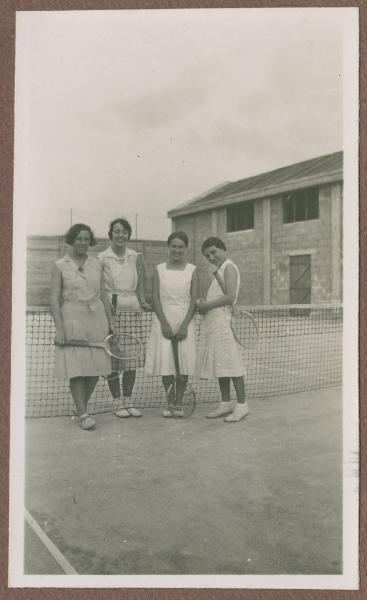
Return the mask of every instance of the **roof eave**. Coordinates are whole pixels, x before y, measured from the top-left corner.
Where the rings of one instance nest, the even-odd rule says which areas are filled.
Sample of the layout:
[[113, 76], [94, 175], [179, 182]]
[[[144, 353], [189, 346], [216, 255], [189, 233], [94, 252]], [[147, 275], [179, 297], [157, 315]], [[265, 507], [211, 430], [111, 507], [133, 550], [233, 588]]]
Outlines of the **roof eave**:
[[247, 201], [276, 196], [285, 192], [313, 186], [339, 182], [343, 180], [343, 169], [339, 169], [324, 175], [302, 178], [295, 181], [290, 181], [260, 189], [251, 190], [247, 192], [241, 192], [237, 194], [232, 194], [223, 198], [216, 198], [206, 203], [205, 202], [191, 207], [171, 209], [167, 214], [168, 218], [172, 218], [201, 212], [213, 209], [219, 207], [223, 207], [236, 202]]

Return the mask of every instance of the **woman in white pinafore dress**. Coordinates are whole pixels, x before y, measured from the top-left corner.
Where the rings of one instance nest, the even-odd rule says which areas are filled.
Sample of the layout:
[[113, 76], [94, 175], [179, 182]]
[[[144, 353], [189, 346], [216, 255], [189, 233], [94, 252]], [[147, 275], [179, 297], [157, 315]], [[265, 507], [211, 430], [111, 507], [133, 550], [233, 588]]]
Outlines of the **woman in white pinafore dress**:
[[[218, 238], [213, 237], [206, 239], [202, 246], [202, 252], [209, 262], [216, 267], [216, 274], [221, 283], [214, 277], [207, 293], [205, 301], [197, 300], [198, 310], [204, 314], [204, 331], [201, 344], [200, 361], [200, 376], [205, 379], [211, 379], [218, 378], [222, 399], [218, 408], [207, 415], [210, 419], [225, 416], [224, 422], [237, 422], [244, 418], [249, 412], [248, 405], [245, 399], [245, 385], [244, 381], [245, 369], [240, 347], [233, 334], [231, 327], [232, 306], [236, 304], [240, 285], [240, 276], [238, 268], [231, 260], [226, 257], [226, 247], [223, 241]], [[237, 402], [230, 401], [230, 385], [231, 379], [236, 392]]]
[[[152, 325], [146, 353], [145, 372], [149, 375], [160, 375], [167, 393], [173, 382], [176, 374], [172, 345], [173, 336], [180, 342], [178, 348], [179, 367], [181, 376], [177, 383], [176, 397], [175, 402], [168, 398], [168, 405], [176, 403], [175, 416], [183, 416], [183, 410], [180, 406], [187, 382], [188, 376], [194, 374], [196, 366], [196, 351], [195, 328], [193, 319], [196, 307], [198, 282], [195, 266], [185, 261], [188, 244], [188, 239], [185, 232], [177, 231], [170, 235], [167, 242], [168, 250], [168, 257], [167, 262], [159, 264], [155, 270], [153, 278], [153, 310]], [[172, 417], [172, 412], [168, 407], [162, 414], [166, 417]]]

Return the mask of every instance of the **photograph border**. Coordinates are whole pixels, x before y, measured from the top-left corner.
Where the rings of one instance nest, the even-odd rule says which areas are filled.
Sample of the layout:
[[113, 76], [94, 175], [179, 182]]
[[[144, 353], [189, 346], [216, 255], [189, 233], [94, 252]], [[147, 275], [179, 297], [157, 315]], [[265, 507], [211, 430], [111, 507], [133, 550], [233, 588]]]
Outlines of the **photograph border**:
[[[359, 298], [360, 324], [364, 322], [366, 314], [366, 284], [362, 277], [366, 267], [366, 236], [361, 225], [366, 222], [367, 212], [363, 199], [366, 191], [366, 157], [364, 140], [366, 111], [366, 43], [367, 9], [362, 2], [342, 2], [335, 0], [331, 2], [269, 2], [264, 1], [242, 2], [167, 2], [163, 3], [143, 2], [57, 0], [51, 1], [3, 1], [0, 6], [1, 35], [0, 40], [0, 73], [2, 83], [0, 93], [2, 115], [0, 143], [0, 211], [2, 226], [0, 257], [1, 261], [0, 273], [2, 294], [1, 329], [1, 357], [0, 365], [1, 405], [0, 434], [1, 438], [0, 453], [0, 497], [1, 501], [0, 522], [1, 551], [0, 556], [0, 591], [7, 598], [35, 598], [43, 596], [51, 599], [99, 597], [139, 599], [168, 598], [176, 600], [196, 598], [255, 598], [261, 600], [267, 598], [277, 599], [293, 597], [301, 599], [330, 600], [334, 598], [364, 598], [366, 590], [366, 548], [367, 540], [366, 477], [365, 468], [360, 468], [360, 543], [359, 547], [360, 591], [322, 590], [261, 589], [221, 588], [200, 589], [182, 588], [51, 588], [8, 588], [8, 518], [9, 506], [8, 493], [9, 487], [10, 369], [12, 287], [12, 254], [13, 232], [12, 209], [13, 185], [14, 125], [15, 16], [16, 10], [99, 10], [197, 8], [250, 8], [313, 7], [359, 7], [360, 13], [360, 146], [359, 169], [360, 198], [359, 205], [360, 239], [360, 275]], [[359, 378], [360, 434], [360, 464], [365, 467], [366, 449], [366, 430], [367, 412], [364, 400], [366, 379], [365, 360], [366, 329], [360, 326], [359, 332], [360, 368]]]

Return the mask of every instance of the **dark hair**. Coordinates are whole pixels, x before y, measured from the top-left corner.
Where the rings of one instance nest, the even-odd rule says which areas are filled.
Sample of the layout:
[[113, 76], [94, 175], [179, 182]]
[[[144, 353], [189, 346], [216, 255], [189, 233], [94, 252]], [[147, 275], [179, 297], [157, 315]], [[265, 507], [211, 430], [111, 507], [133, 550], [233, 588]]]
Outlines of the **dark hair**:
[[120, 224], [124, 229], [128, 231], [128, 239], [130, 239], [132, 232], [132, 228], [130, 224], [126, 219], [122, 218], [117, 218], [111, 222], [109, 228], [108, 236], [111, 241], [112, 237], [113, 229], [116, 224]]
[[187, 234], [183, 231], [173, 231], [169, 236], [167, 240], [167, 246], [169, 246], [172, 240], [176, 238], [177, 238], [184, 242], [186, 249], [188, 246], [188, 238]]
[[95, 246], [97, 243], [92, 230], [88, 225], [81, 223], [76, 224], [72, 225], [65, 235], [65, 243], [71, 246], [74, 242], [79, 233], [84, 230], [89, 232], [90, 240], [90, 247]]
[[208, 247], [215, 246], [215, 247], [223, 250], [226, 251], [226, 247], [224, 243], [220, 238], [216, 237], [208, 237], [203, 243], [201, 247], [201, 252], [204, 253], [204, 252]]

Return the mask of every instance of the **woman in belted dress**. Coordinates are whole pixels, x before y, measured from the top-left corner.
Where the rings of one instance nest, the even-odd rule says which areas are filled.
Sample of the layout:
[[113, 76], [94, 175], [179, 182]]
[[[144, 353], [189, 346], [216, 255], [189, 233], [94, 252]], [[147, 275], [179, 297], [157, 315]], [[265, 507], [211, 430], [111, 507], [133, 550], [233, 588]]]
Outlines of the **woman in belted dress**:
[[77, 421], [81, 428], [88, 430], [94, 427], [95, 421], [88, 413], [88, 402], [100, 376], [107, 376], [111, 369], [111, 361], [104, 349], [85, 347], [64, 347], [60, 345], [69, 340], [83, 340], [89, 342], [101, 342], [114, 327], [108, 298], [104, 288], [102, 266], [98, 259], [88, 254], [88, 249], [96, 244], [93, 232], [88, 225], [78, 223], [71, 227], [65, 237], [65, 241], [70, 247], [70, 252], [54, 263], [52, 275], [51, 302], [52, 313], [56, 329], [55, 344], [55, 377], [68, 380], [77, 415]]
[[[124, 218], [117, 218], [110, 223], [108, 234], [111, 244], [106, 250], [97, 255], [102, 264], [106, 291], [114, 311], [140, 311], [148, 308], [145, 296], [145, 269], [142, 255], [126, 246], [131, 236], [132, 230], [130, 223]], [[114, 412], [119, 418], [140, 417], [142, 412], [132, 405], [131, 400], [136, 374], [134, 362], [112, 359], [112, 371], [108, 379], [109, 386], [111, 394], [115, 400], [121, 400], [122, 407]], [[123, 371], [122, 380], [122, 394], [119, 376], [119, 371]]]

